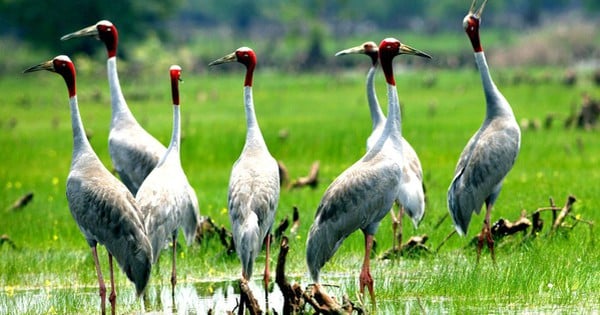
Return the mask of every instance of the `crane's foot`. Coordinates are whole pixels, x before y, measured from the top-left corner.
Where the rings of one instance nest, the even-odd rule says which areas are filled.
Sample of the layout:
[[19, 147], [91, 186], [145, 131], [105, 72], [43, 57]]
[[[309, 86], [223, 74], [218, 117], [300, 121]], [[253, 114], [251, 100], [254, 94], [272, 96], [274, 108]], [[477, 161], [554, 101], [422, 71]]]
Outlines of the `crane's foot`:
[[493, 262], [495, 262], [494, 241], [493, 237], [491, 233], [491, 229], [489, 227], [489, 223], [485, 222], [482, 230], [478, 237], [477, 250], [477, 264], [479, 261], [480, 257], [483, 246], [484, 241], [486, 241], [488, 249], [490, 250], [491, 257]]
[[370, 295], [371, 301], [374, 306], [376, 303], [373, 284], [374, 283], [371, 275], [369, 270], [364, 268], [361, 272], [359, 279], [359, 287], [360, 285], [359, 291], [362, 297], [363, 295], [364, 297], [364, 289], [366, 286], [368, 290]]

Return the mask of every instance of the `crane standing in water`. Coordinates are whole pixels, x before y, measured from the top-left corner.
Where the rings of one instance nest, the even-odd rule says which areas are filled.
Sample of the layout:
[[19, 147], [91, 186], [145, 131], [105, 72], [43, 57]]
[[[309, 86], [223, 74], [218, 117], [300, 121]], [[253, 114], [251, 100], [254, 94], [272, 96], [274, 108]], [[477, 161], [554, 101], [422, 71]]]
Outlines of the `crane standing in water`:
[[237, 254], [242, 264], [242, 281], [249, 281], [252, 275], [255, 260], [262, 247], [263, 241], [266, 245], [266, 253], [264, 274], [263, 278], [266, 298], [268, 296], [269, 268], [270, 234], [279, 200], [280, 190], [280, 180], [278, 163], [271, 155], [264, 140], [255, 114], [252, 90], [253, 75], [257, 60], [255, 52], [247, 47], [241, 47], [234, 52], [212, 62], [208, 66], [232, 62], [239, 62], [246, 66], [246, 74], [244, 82], [244, 101], [247, 127], [245, 143], [240, 156], [234, 164], [231, 172], [228, 191], [228, 207], [234, 242]]
[[111, 284], [111, 292], [109, 298], [112, 314], [115, 314], [116, 302], [116, 295], [113, 271], [113, 255], [121, 268], [135, 285], [138, 296], [143, 293], [150, 277], [152, 253], [152, 249], [144, 228], [142, 215], [131, 192], [105, 168], [87, 139], [79, 112], [76, 89], [76, 77], [75, 66], [67, 56], [61, 55], [47, 62], [28, 68], [25, 72], [46, 70], [60, 74], [64, 79], [68, 87], [73, 136], [73, 151], [71, 165], [67, 180], [66, 195], [71, 213], [91, 249], [97, 273], [101, 299], [101, 312], [105, 314], [106, 287], [104, 282], [96, 249], [98, 243], [105, 246], [108, 252]]
[[373, 243], [373, 237], [381, 221], [399, 198], [403, 166], [398, 157], [402, 157], [401, 117], [392, 64], [393, 57], [403, 54], [407, 54], [430, 58], [427, 54], [408, 46], [393, 38], [385, 38], [379, 46], [380, 61], [387, 81], [388, 103], [388, 116], [383, 131], [370, 150], [358, 161], [343, 172], [332, 182], [323, 195], [307, 238], [306, 253], [307, 264], [312, 278], [315, 284], [314, 290], [320, 290], [319, 280], [321, 268], [334, 254], [342, 243], [350, 234], [359, 229], [363, 232], [365, 239], [365, 253], [359, 279], [360, 292], [364, 294], [364, 287], [368, 288], [373, 304], [375, 300], [372, 277], [370, 273], [370, 254]]
[[161, 252], [170, 239], [172, 243], [172, 255], [171, 292], [173, 301], [175, 294], [175, 286], [177, 281], [176, 262], [176, 247], [179, 228], [183, 228], [188, 247], [193, 241], [196, 234], [196, 228], [200, 220], [198, 200], [195, 191], [190, 185], [181, 164], [180, 155], [180, 136], [181, 132], [180, 119], [180, 108], [179, 83], [181, 76], [181, 67], [174, 65], [169, 68], [172, 91], [173, 119], [173, 129], [170, 144], [166, 152], [155, 168], [146, 178], [140, 187], [136, 196], [136, 200], [144, 216], [145, 227], [153, 248], [153, 264], [157, 262]]

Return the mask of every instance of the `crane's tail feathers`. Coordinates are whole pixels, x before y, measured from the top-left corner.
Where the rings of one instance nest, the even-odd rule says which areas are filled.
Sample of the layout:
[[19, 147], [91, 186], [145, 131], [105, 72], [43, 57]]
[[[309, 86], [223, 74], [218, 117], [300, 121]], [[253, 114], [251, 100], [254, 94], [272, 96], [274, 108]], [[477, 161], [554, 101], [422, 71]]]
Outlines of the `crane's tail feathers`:
[[335, 253], [345, 238], [347, 236], [339, 236], [326, 226], [320, 226], [315, 222], [311, 228], [308, 236], [306, 248], [306, 259], [311, 277], [314, 283], [318, 283], [320, 271], [324, 265]]
[[[139, 238], [127, 243], [125, 247], [115, 250], [118, 255], [113, 254], [119, 266], [130, 280], [135, 284], [137, 296], [140, 296], [144, 291], [149, 281], [152, 264], [152, 249], [149, 240], [144, 236], [143, 238]], [[121, 251], [125, 249], [125, 253]]]
[[259, 231], [258, 226], [254, 228], [248, 229], [242, 232], [239, 240], [234, 240], [235, 245], [238, 256], [241, 260], [243, 272], [247, 279], [250, 279], [253, 273], [253, 268], [254, 262], [262, 246], [262, 241], [259, 236]]

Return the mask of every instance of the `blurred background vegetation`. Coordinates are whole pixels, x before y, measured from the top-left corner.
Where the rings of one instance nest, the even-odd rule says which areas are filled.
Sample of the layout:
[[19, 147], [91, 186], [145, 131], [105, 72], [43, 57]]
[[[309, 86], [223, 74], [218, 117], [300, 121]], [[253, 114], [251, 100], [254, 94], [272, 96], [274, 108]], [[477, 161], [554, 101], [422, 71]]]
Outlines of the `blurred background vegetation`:
[[[59, 41], [60, 36], [105, 19], [112, 21], [119, 29], [120, 37], [119, 56], [134, 75], [141, 65], [154, 64], [157, 57], [166, 63], [177, 62], [192, 70], [202, 71], [208, 62], [243, 45], [253, 47], [258, 53], [261, 66], [276, 66], [287, 71], [317, 70], [357, 62], [354, 57], [333, 61], [332, 55], [335, 51], [368, 40], [378, 41], [390, 35], [432, 54], [436, 61], [429, 66], [456, 67], [472, 63], [470, 47], [462, 29], [461, 22], [469, 7], [471, 0], [420, 0], [416, 1], [352, 0], [302, 0], [286, 1], [264, 0], [157, 0], [83, 1], [61, 0], [48, 1], [30, 0], [0, 0], [0, 72], [19, 70], [40, 58], [49, 58], [59, 54], [78, 55], [82, 58], [105, 53], [103, 45], [89, 40]], [[495, 66], [545, 65], [572, 66], [578, 62], [600, 59], [598, 27], [600, 23], [600, 0], [492, 0], [487, 3], [483, 18], [483, 48], [502, 47], [494, 52]]]

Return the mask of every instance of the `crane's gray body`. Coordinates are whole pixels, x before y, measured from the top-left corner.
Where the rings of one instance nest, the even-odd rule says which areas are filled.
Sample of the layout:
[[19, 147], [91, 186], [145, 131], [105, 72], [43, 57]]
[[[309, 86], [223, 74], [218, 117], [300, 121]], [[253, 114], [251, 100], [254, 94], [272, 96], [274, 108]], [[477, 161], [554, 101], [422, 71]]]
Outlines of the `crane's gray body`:
[[[403, 168], [402, 161], [402, 137], [400, 131], [400, 115], [397, 101], [395, 105], [390, 102], [389, 118], [381, 135], [363, 157], [339, 175], [330, 185], [325, 192], [317, 209], [315, 219], [308, 234], [306, 259], [311, 276], [315, 283], [319, 282], [320, 269], [335, 253], [344, 240], [352, 233], [359, 229], [366, 235], [374, 235], [381, 221], [389, 211], [395, 202], [399, 202], [399, 194]], [[396, 87], [388, 84], [388, 98], [397, 100]]]
[[486, 116], [481, 127], [471, 138], [461, 154], [457, 164], [454, 177], [448, 191], [448, 207], [456, 229], [461, 234], [466, 234], [473, 211], [479, 214], [484, 203], [489, 206], [493, 205], [499, 194], [504, 179], [513, 166], [520, 149], [521, 136], [519, 127], [510, 105], [497, 88], [491, 78], [483, 52], [476, 52], [475, 58], [482, 80], [486, 102]]
[[183, 229], [188, 246], [193, 242], [199, 220], [199, 206], [196, 193], [189, 183], [181, 165], [180, 156], [180, 129], [179, 106], [175, 105], [173, 109], [174, 113], [173, 133], [169, 147], [165, 154], [156, 167], [147, 177], [140, 187], [136, 196], [137, 202], [144, 215], [144, 221], [148, 236], [151, 242], [153, 251], [153, 263], [157, 262], [160, 252], [167, 244], [171, 238], [175, 243], [179, 227]]
[[270, 154], [262, 135], [255, 115], [251, 87], [245, 85], [244, 90], [245, 109], [247, 122], [247, 133], [244, 147], [238, 159], [234, 164], [231, 172], [228, 191], [228, 208], [234, 242], [237, 254], [241, 261], [243, 274], [248, 280], [252, 275], [254, 262], [261, 249], [263, 241], [272, 228], [279, 199], [280, 191], [279, 169], [277, 162]]
[[141, 294], [147, 283], [150, 275], [152, 254], [150, 243], [146, 235], [142, 215], [133, 196], [127, 188], [105, 168], [97, 156], [86, 138], [77, 107], [76, 97], [71, 97], [71, 110], [74, 145], [71, 167], [67, 180], [66, 195], [71, 213], [90, 246], [95, 247], [97, 243], [105, 246], [107, 250], [116, 260], [119, 266], [136, 286], [137, 293]]
[[[423, 174], [421, 162], [415, 150], [406, 139], [402, 136], [402, 155], [397, 157], [402, 166], [402, 177], [400, 181], [400, 187], [398, 199], [400, 202], [400, 206], [404, 207], [416, 228], [423, 217], [425, 209], [425, 195], [423, 187]], [[374, 65], [369, 70], [366, 83], [367, 97], [372, 120], [372, 132], [367, 141], [367, 152], [374, 146], [376, 141], [380, 138], [385, 126], [386, 118], [383, 114], [375, 92], [374, 81], [376, 66]]]
[[109, 152], [114, 167], [122, 181], [135, 196], [139, 188], [148, 174], [154, 169], [160, 160], [166, 154], [166, 147], [157, 140], [144, 129], [139, 124], [128, 107], [122, 93], [117, 72], [116, 57], [112, 57], [107, 59], [107, 69], [109, 85], [111, 97], [111, 106], [112, 110], [109, 137]]

